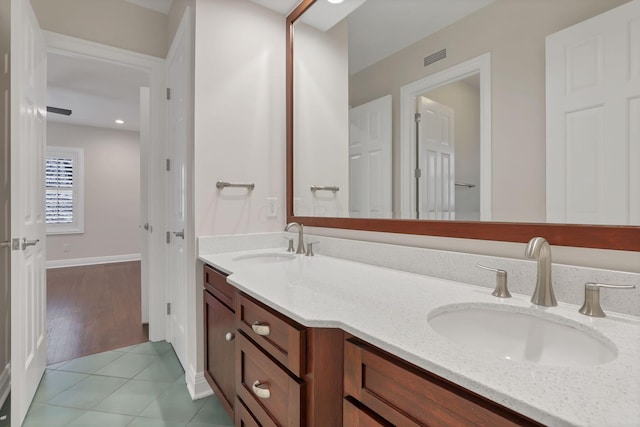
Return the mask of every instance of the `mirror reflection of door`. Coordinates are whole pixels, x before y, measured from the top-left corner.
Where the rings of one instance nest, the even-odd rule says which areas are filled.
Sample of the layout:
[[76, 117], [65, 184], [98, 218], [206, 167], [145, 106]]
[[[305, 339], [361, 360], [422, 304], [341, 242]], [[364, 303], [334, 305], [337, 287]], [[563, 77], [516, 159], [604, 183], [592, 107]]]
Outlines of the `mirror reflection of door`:
[[[477, 221], [481, 219], [481, 207], [480, 114], [479, 74], [475, 74], [428, 91], [416, 97], [416, 113], [420, 114], [418, 162], [415, 167], [420, 169], [420, 178], [416, 179], [418, 189], [414, 195], [417, 199], [415, 217], [422, 219], [431, 219]], [[414, 174], [414, 170], [402, 172]]]
[[451, 220], [455, 219], [455, 133], [454, 129], [455, 117], [454, 110], [448, 106], [422, 96], [418, 100], [418, 114], [417, 118], [418, 130], [417, 170], [416, 177], [418, 190], [416, 195], [418, 210], [416, 214], [418, 219], [430, 219]]
[[349, 115], [350, 126], [349, 137], [349, 216], [353, 218], [392, 218], [392, 95], [388, 95], [351, 109]]

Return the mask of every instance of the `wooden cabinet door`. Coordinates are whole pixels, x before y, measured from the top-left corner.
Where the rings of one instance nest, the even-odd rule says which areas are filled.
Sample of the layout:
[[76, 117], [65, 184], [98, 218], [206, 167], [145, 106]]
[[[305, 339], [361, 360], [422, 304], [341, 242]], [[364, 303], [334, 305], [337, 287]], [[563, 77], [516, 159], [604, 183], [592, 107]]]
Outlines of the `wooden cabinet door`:
[[235, 341], [234, 312], [228, 308], [208, 292], [204, 290], [204, 316], [205, 338], [205, 377], [224, 407], [230, 417], [234, 419], [235, 385]]

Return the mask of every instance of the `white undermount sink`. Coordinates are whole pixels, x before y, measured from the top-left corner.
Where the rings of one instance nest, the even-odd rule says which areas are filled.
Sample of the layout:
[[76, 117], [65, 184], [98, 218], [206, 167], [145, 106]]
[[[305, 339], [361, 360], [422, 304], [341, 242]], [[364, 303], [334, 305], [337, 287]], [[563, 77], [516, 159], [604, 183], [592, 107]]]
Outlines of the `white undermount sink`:
[[233, 258], [233, 261], [239, 261], [247, 263], [276, 263], [290, 261], [295, 259], [295, 255], [286, 253], [270, 252], [266, 253], [251, 254], [244, 255]]
[[616, 358], [617, 352], [615, 345], [603, 336], [587, 327], [573, 321], [544, 313], [539, 313], [531, 309], [495, 304], [468, 304], [463, 306], [445, 306], [431, 312], [428, 318], [429, 326], [439, 334], [452, 341], [466, 347], [492, 353], [509, 360], [524, 361], [541, 365], [580, 367], [600, 365], [608, 362]]

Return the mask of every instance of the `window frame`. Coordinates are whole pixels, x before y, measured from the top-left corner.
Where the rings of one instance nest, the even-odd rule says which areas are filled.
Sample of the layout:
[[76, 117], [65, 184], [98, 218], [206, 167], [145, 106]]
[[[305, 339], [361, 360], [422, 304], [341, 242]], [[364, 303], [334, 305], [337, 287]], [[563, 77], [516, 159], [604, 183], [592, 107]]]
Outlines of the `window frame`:
[[[45, 165], [48, 158], [55, 157], [70, 158], [73, 162], [73, 185], [72, 189], [73, 199], [73, 223], [46, 223], [45, 217], [46, 231], [46, 235], [76, 234], [80, 234], [84, 233], [84, 149], [78, 147], [46, 146]], [[47, 188], [46, 183], [46, 169], [45, 172], [45, 213], [46, 211], [46, 192]]]

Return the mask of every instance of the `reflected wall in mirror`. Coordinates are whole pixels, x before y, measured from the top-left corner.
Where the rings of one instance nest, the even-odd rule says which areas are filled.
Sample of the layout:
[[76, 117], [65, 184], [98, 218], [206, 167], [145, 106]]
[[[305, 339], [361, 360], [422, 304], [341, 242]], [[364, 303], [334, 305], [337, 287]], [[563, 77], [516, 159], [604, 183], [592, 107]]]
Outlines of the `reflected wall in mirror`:
[[[606, 226], [546, 224], [546, 179], [545, 36], [628, 2], [624, 0], [497, 0], [492, 2], [431, 0], [418, 1], [368, 0], [351, 15], [344, 15], [325, 28], [319, 29], [308, 19], [315, 8], [328, 6], [325, 1], [303, 0], [287, 19], [287, 218], [312, 226], [477, 239], [522, 242], [540, 234], [556, 245], [632, 250], [640, 250], [640, 227], [618, 225]], [[456, 66], [486, 54], [490, 55], [490, 88], [484, 97], [480, 88], [480, 116], [488, 113], [490, 126], [480, 125], [480, 134], [488, 133], [489, 151], [491, 167], [489, 183], [477, 186], [478, 198], [483, 190], [491, 192], [489, 214], [485, 222], [468, 221], [477, 213], [476, 207], [457, 215], [457, 220], [414, 220], [420, 209], [411, 208], [409, 214], [403, 213], [401, 192], [406, 191], [399, 177], [404, 144], [417, 149], [415, 127], [412, 135], [402, 124], [402, 90], [421, 80], [446, 72]], [[358, 175], [349, 167], [350, 151], [348, 143], [355, 119], [348, 114], [377, 101], [391, 105], [391, 131], [384, 124], [360, 127], [379, 135], [391, 134], [391, 212], [385, 211], [386, 195], [349, 192], [350, 177]], [[353, 56], [366, 51], [349, 38], [357, 30], [356, 17], [368, 5], [393, 4], [383, 20], [405, 23], [400, 32], [380, 21], [366, 24], [372, 31], [365, 40], [380, 36], [374, 44], [387, 50], [369, 63]], [[407, 40], [400, 50], [390, 49], [386, 42], [394, 34], [412, 34], [407, 16], [419, 16], [418, 26], [425, 29], [443, 9], [443, 5], [453, 5], [454, 12], [460, 7], [483, 7], [448, 16], [449, 21], [429, 35]], [[354, 200], [377, 198], [381, 209], [369, 215], [349, 211]], [[310, 191], [312, 185], [339, 187], [339, 191]], [[366, 180], [370, 184], [388, 181], [379, 174]], [[423, 61], [432, 59], [431, 55], [445, 57], [426, 66]], [[474, 184], [471, 179], [453, 178], [460, 184]], [[390, 167], [382, 160], [375, 166], [381, 171]], [[331, 69], [330, 60], [340, 61], [337, 69]], [[415, 8], [428, 4], [429, 10], [420, 12]], [[318, 37], [305, 46], [314, 31]], [[475, 188], [458, 186], [460, 192]], [[305, 64], [305, 57], [317, 61]], [[305, 36], [303, 26], [311, 27]], [[463, 201], [454, 203], [462, 209]]]
[[[547, 133], [545, 38], [549, 35], [627, 2], [627, 0], [464, 0], [453, 2], [446, 0], [368, 0], [346, 1], [336, 8], [324, 0], [317, 1], [294, 23], [295, 39], [293, 57], [293, 210], [294, 216], [519, 222], [538, 223], [547, 221], [549, 186], [547, 179]], [[587, 195], [587, 185], [600, 179], [591, 172], [596, 148], [583, 155], [574, 146], [575, 157], [591, 163], [566, 162], [557, 166], [563, 168], [570, 165], [586, 175], [585, 184], [567, 181], [563, 200], [575, 200], [576, 209], [594, 210], [590, 206], [599, 196]], [[631, 214], [602, 217], [596, 215], [552, 216], [554, 222], [620, 224], [635, 224]], [[484, 79], [480, 70], [455, 73], [455, 68], [486, 55], [490, 58], [484, 84], [467, 81], [472, 75]], [[591, 59], [584, 49], [574, 56], [575, 66]], [[418, 83], [435, 79], [423, 93], [411, 92]], [[639, 164], [628, 161], [627, 176], [635, 176], [632, 167]], [[628, 97], [640, 97], [638, 84]], [[464, 95], [473, 101], [460, 101]]]

